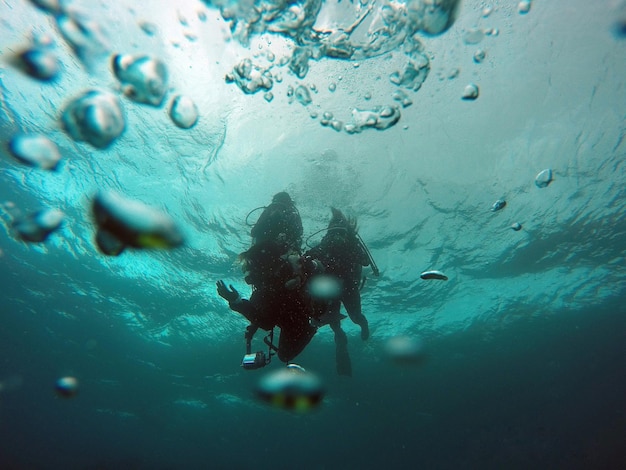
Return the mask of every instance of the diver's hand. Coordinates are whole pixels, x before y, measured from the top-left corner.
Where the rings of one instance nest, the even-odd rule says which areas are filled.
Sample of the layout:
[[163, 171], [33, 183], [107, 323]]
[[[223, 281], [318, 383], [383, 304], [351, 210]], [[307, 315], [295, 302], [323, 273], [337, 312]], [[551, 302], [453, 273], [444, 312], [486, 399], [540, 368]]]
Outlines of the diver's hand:
[[239, 300], [240, 296], [237, 290], [231, 285], [228, 288], [222, 280], [218, 280], [216, 284], [217, 288], [217, 291], [219, 295], [230, 303]]

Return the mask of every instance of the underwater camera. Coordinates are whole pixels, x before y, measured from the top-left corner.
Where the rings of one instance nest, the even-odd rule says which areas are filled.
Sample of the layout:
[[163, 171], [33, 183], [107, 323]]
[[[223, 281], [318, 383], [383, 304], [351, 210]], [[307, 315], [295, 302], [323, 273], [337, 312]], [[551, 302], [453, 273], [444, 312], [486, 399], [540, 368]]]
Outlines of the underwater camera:
[[267, 365], [269, 362], [266, 357], [266, 354], [262, 351], [258, 351], [255, 353], [245, 354], [243, 358], [241, 366], [245, 369], [249, 370], [253, 370], [261, 368]]
[[246, 353], [242, 360], [241, 366], [247, 370], [255, 370], [264, 367], [271, 362], [271, 358], [276, 350], [276, 348], [273, 344], [273, 328], [270, 332], [264, 339], [264, 343], [268, 345], [268, 352], [267, 354], [262, 351], [258, 351], [254, 353], [251, 352], [251, 344], [252, 338], [259, 327], [255, 325], [249, 325], [246, 330], [245, 338], [246, 340]]

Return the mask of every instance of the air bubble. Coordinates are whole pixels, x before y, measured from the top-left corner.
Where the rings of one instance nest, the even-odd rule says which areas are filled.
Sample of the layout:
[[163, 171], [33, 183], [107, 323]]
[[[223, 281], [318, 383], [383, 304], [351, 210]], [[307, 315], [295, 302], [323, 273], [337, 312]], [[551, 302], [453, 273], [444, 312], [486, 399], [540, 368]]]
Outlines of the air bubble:
[[188, 129], [194, 126], [198, 119], [198, 109], [192, 99], [183, 95], [178, 95], [173, 98], [169, 112], [170, 117], [177, 126], [183, 129]]
[[92, 90], [88, 90], [68, 104], [64, 110], [61, 117], [63, 126], [67, 133], [76, 141], [85, 141], [98, 148], [106, 148], [118, 137], [122, 134], [125, 128], [125, 118], [118, 98], [110, 92]]
[[464, 32], [463, 36], [463, 40], [465, 44], [469, 45], [478, 44], [483, 40], [484, 36], [484, 31], [479, 28], [470, 28]]
[[474, 53], [473, 58], [474, 62], [478, 64], [483, 62], [486, 56], [486, 54], [485, 50], [481, 49], [479, 49]]
[[18, 134], [11, 139], [9, 143], [9, 150], [14, 157], [21, 162], [27, 165], [47, 170], [56, 170], [58, 163], [61, 159], [61, 155], [56, 144], [46, 137], [38, 134]]
[[112, 67], [115, 75], [121, 83], [125, 95], [134, 101], [141, 103], [148, 104], [159, 107], [162, 103], [167, 89], [168, 73], [165, 64], [159, 60], [146, 56], [139, 56], [116, 54], [112, 57]]
[[518, 4], [518, 12], [523, 15], [529, 13], [529, 12], [531, 8], [531, 1], [529, 0], [521, 0]]
[[475, 84], [471, 83], [466, 86], [463, 93], [462, 98], [464, 100], [472, 101], [478, 98], [479, 94], [479, 87]]
[[252, 94], [262, 90], [270, 90], [273, 85], [272, 77], [270, 71], [252, 63], [251, 59], [245, 58], [234, 67], [232, 72], [225, 76], [226, 83], [235, 83], [245, 94]]
[[28, 242], [43, 242], [48, 238], [50, 234], [57, 230], [61, 225], [65, 217], [64, 213], [56, 209], [45, 209], [34, 213], [26, 217], [18, 219], [13, 222], [12, 227], [21, 240]]
[[55, 79], [60, 69], [60, 63], [55, 53], [48, 47], [34, 47], [24, 51], [17, 55], [16, 65], [23, 71], [32, 77], [44, 81], [49, 81]]
[[304, 86], [300, 85], [295, 88], [295, 89], [294, 93], [296, 98], [301, 104], [305, 106], [309, 105], [312, 101], [312, 99], [308, 89]]

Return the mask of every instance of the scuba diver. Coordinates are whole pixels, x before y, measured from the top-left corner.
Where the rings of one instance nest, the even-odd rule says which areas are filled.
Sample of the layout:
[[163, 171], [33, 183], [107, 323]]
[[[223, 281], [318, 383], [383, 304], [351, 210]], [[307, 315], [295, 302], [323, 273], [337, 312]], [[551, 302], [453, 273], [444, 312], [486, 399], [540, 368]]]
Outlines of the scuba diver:
[[[351, 375], [351, 365], [347, 347], [347, 337], [339, 323], [345, 316], [340, 314], [341, 302], [353, 322], [361, 326], [361, 336], [364, 341], [369, 337], [369, 329], [367, 320], [361, 311], [360, 289], [363, 266], [371, 266], [377, 277], [378, 270], [369, 252], [357, 232], [355, 220], [346, 218], [341, 211], [332, 207], [332, 216], [327, 231], [320, 244], [302, 255], [301, 248], [303, 230], [299, 213], [289, 195], [284, 192], [275, 195], [270, 205], [266, 207], [251, 231], [253, 245], [239, 256], [246, 283], [252, 286], [252, 293], [249, 299], [242, 299], [239, 293], [232, 285], [228, 286], [220, 279], [216, 284], [218, 294], [228, 302], [231, 309], [243, 315], [250, 323], [246, 330], [246, 353], [241, 365], [247, 369], [256, 369], [267, 365], [275, 353], [284, 362], [290, 362], [307, 346], [320, 326], [327, 324], [334, 330], [337, 355], [337, 370], [340, 375]], [[338, 288], [337, 294], [331, 298], [322, 298], [311, 294], [313, 281], [324, 277], [332, 279], [331, 283]], [[263, 351], [251, 352], [251, 341], [258, 328], [270, 332], [263, 340], [268, 347], [267, 355]], [[273, 345], [273, 334], [275, 326], [281, 328], [278, 346]]]
[[315, 315], [324, 324], [329, 324], [335, 335], [337, 370], [340, 375], [351, 375], [351, 364], [347, 348], [347, 336], [341, 328], [340, 322], [344, 316], [340, 314], [340, 306], [343, 305], [351, 320], [361, 328], [361, 338], [366, 341], [369, 337], [369, 327], [367, 319], [362, 313], [360, 291], [363, 282], [362, 271], [363, 266], [371, 266], [375, 276], [379, 276], [379, 271], [363, 241], [358, 234], [357, 229], [356, 218], [346, 218], [340, 210], [331, 207], [332, 215], [325, 235], [320, 243], [306, 252], [306, 256], [322, 261], [324, 268], [324, 274], [337, 280], [340, 287], [340, 291], [337, 296], [325, 302], [321, 301], [317, 302]]
[[[251, 231], [253, 242], [252, 247], [240, 255], [246, 283], [252, 286], [253, 291], [249, 299], [243, 299], [232, 285], [229, 287], [221, 280], [216, 283], [218, 295], [228, 301], [231, 309], [243, 315], [250, 323], [246, 331], [246, 340], [247, 352], [242, 364], [243, 368], [253, 369], [267, 365], [275, 352], [283, 362], [289, 362], [299, 354], [310, 341], [317, 330], [310, 322], [313, 313], [310, 301], [304, 288], [305, 279], [321, 268], [321, 264], [311, 259], [301, 258], [302, 226], [300, 216], [290, 196], [284, 191], [274, 196], [271, 204], [266, 207]], [[253, 336], [259, 328], [271, 332], [264, 340], [269, 349], [266, 357], [263, 352], [251, 353], [250, 344]], [[281, 329], [278, 346], [272, 344], [274, 326]]]
[[258, 220], [251, 229], [251, 235], [253, 239], [253, 245], [266, 241], [271, 241], [282, 247], [286, 251], [292, 251], [300, 253], [301, 249], [303, 229], [300, 215], [293, 201], [287, 192], [280, 192], [273, 196], [272, 203], [265, 208]]

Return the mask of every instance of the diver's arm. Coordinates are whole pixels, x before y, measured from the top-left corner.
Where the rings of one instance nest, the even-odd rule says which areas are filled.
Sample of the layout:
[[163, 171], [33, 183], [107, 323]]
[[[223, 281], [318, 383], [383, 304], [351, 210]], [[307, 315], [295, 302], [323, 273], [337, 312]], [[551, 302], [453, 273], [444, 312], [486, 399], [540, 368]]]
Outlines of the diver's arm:
[[254, 309], [249, 300], [242, 299], [239, 293], [232, 285], [228, 286], [220, 279], [216, 284], [218, 294], [228, 302], [231, 309], [232, 310], [242, 314], [247, 319], [252, 322], [253, 313]]

